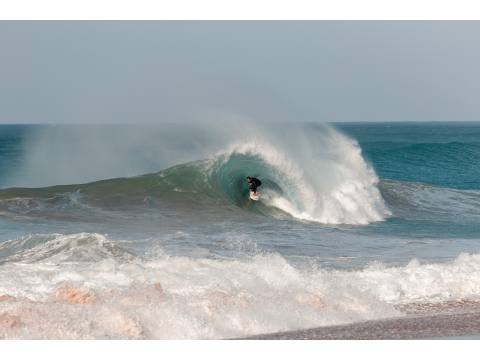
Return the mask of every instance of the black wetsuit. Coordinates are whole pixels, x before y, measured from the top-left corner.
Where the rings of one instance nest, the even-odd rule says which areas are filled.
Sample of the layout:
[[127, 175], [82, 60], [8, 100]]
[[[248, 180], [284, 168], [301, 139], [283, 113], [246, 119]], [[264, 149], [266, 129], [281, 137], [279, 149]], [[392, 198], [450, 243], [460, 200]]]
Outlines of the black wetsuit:
[[249, 182], [249, 189], [255, 193], [256, 193], [257, 189], [257, 187], [261, 186], [262, 183], [261, 182], [259, 179], [252, 177]]

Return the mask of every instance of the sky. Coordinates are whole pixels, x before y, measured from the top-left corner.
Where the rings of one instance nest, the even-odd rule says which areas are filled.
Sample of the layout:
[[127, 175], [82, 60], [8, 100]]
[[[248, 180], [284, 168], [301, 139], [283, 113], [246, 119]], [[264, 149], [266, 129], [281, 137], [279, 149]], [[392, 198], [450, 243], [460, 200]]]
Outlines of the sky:
[[44, 21], [28, 22], [0, 21], [0, 123], [151, 123], [193, 121], [205, 118], [220, 120], [224, 117], [235, 116], [261, 121], [312, 121], [327, 122], [350, 121], [480, 121], [480, 22], [334, 21], [199, 22], [149, 21], [135, 22]]

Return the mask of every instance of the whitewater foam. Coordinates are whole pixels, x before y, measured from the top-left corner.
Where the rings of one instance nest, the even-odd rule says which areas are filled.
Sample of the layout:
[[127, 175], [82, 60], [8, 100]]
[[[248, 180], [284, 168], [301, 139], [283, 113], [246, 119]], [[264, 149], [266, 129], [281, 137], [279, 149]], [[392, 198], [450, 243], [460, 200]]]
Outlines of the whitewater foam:
[[[413, 303], [450, 301], [458, 299], [480, 299], [480, 255], [462, 254], [452, 262], [423, 264], [413, 259], [407, 266], [388, 267], [380, 263], [373, 263], [365, 268], [349, 271], [325, 269], [316, 266], [302, 267], [295, 266], [278, 253], [262, 253], [242, 258], [193, 258], [169, 255], [161, 251], [147, 258], [117, 256], [115, 252], [106, 252], [101, 244], [110, 241], [102, 235], [82, 233], [67, 235], [56, 235], [42, 245], [46, 250], [61, 242], [72, 245], [84, 242], [91, 249], [88, 253], [101, 253], [90, 260], [72, 258], [69, 246], [31, 262], [24, 262], [22, 258], [12, 257], [0, 266], [0, 295], [8, 295], [0, 304], [0, 313], [17, 317], [20, 325], [2, 330], [5, 338], [225, 338], [319, 326], [349, 323], [363, 320], [401, 316], [398, 305]], [[36, 250], [47, 255], [38, 244]]]
[[[55, 186], [44, 188], [13, 188], [0, 191], [0, 210], [15, 214], [72, 220], [81, 218], [90, 219], [99, 214], [107, 216], [102, 210], [114, 210], [154, 203], [149, 199], [160, 199], [156, 204], [161, 206], [163, 201], [168, 202], [173, 209], [189, 203], [191, 207], [218, 209], [220, 205], [233, 204], [241, 208], [275, 216], [280, 213], [268, 208], [274, 208], [295, 218], [327, 224], [347, 224], [362, 225], [383, 220], [391, 214], [378, 189], [378, 179], [373, 169], [365, 162], [357, 142], [327, 127], [317, 128], [291, 127], [287, 133], [270, 129], [266, 131], [256, 131], [254, 137], [245, 138], [241, 135], [208, 158], [180, 164], [156, 173], [127, 178], [109, 179], [86, 184]], [[261, 189], [266, 195], [257, 207], [248, 205], [246, 175], [258, 176], [264, 184]]]
[[270, 206], [276, 207], [296, 218], [328, 224], [366, 224], [376, 221], [382, 221], [391, 214], [383, 200], [378, 188], [378, 179], [373, 169], [364, 160], [357, 142], [329, 128], [324, 128], [322, 132], [315, 132], [311, 135], [293, 132], [289, 134], [288, 142], [282, 142], [281, 146], [271, 144], [269, 140], [258, 138], [232, 146], [219, 157], [224, 165], [231, 161], [233, 156], [239, 154], [250, 156], [265, 164], [263, 171], [259, 170], [258, 176], [264, 180], [270, 180], [280, 187], [280, 192], [270, 189], [263, 201]]

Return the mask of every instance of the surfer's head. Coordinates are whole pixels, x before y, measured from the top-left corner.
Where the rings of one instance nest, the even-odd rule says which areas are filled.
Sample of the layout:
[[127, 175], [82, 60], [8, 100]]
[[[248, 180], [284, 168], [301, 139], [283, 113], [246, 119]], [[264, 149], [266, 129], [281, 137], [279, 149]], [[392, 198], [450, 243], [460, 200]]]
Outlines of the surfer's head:
[[252, 178], [253, 177], [247, 176], [246, 178], [247, 182], [251, 182]]

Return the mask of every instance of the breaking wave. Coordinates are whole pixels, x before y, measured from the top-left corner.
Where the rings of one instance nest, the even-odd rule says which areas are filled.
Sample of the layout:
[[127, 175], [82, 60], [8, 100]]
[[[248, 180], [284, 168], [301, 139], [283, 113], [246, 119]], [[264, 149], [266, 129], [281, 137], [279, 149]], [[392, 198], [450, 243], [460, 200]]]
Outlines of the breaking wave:
[[[113, 250], [110, 240], [103, 235], [93, 233], [34, 235], [16, 240], [4, 245], [2, 252], [7, 248], [12, 251], [9, 260], [0, 265], [0, 309], [10, 325], [2, 333], [5, 338], [130, 338], [197, 339], [238, 337], [256, 334], [346, 323], [404, 315], [401, 309], [410, 304], [426, 304], [462, 301], [479, 301], [480, 275], [480, 255], [463, 254], [454, 260], [446, 263], [423, 263], [413, 260], [405, 266], [389, 267], [377, 262], [353, 271], [325, 269], [314, 266], [297, 267], [277, 253], [260, 253], [240, 259], [193, 258], [167, 255], [160, 250], [144, 258], [128, 255], [119, 247]], [[14, 251], [14, 247], [24, 248], [26, 244], [40, 255], [25, 262], [24, 250]], [[88, 252], [88, 260], [82, 255], [72, 255], [72, 249], [79, 248]]]
[[[128, 178], [119, 178], [78, 185], [66, 185], [41, 188], [13, 188], [0, 191], [0, 207], [4, 211], [38, 214], [42, 206], [48, 205], [48, 208], [65, 208], [65, 204], [79, 208], [87, 204], [101, 207], [114, 206], [133, 206], [158, 201], [172, 205], [193, 204], [214, 208], [220, 204], [230, 204], [242, 209], [276, 217], [288, 217], [328, 224], [365, 224], [383, 220], [390, 214], [377, 187], [378, 179], [373, 169], [366, 163], [361, 154], [361, 150], [355, 141], [328, 128], [314, 135], [307, 132], [289, 134], [289, 143], [278, 138], [272, 141], [258, 137], [248, 141], [234, 144], [207, 159], [178, 165], [156, 173]], [[247, 175], [259, 177], [263, 183], [260, 202], [252, 203], [248, 198], [248, 187], [245, 179]]]

